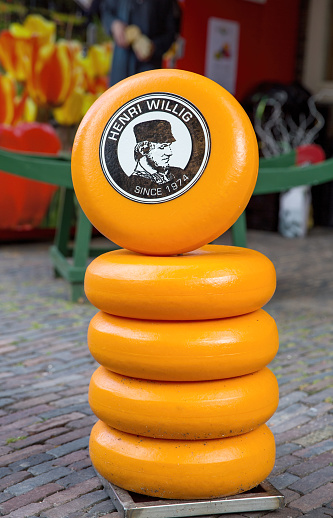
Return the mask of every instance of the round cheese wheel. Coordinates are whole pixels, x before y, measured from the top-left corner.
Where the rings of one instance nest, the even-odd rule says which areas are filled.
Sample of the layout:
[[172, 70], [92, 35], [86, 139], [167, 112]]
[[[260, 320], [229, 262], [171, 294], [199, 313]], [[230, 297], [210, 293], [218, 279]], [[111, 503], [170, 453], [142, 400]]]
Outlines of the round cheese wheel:
[[275, 444], [273, 435], [267, 426], [263, 425], [254, 431], [235, 437], [202, 441], [182, 441], [147, 438], [124, 433], [111, 428], [99, 420], [93, 427], [90, 438], [90, 455], [93, 465], [100, 474], [112, 483], [127, 490], [156, 497], [172, 499], [209, 499], [241, 493], [255, 487], [267, 477], [273, 468], [275, 459]]
[[208, 245], [198, 250], [178, 256], [163, 257], [143, 256], [127, 250], [117, 250], [99, 256], [88, 266], [85, 277], [85, 292], [91, 303], [99, 309], [114, 315], [132, 318], [158, 320], [195, 320], [216, 319], [245, 314], [261, 308], [273, 295], [276, 284], [276, 278], [274, 266], [269, 259], [259, 252], [248, 249], [229, 246]]
[[97, 313], [90, 322], [88, 333], [88, 343], [91, 354], [100, 364], [114, 372], [128, 376], [145, 379], [171, 381], [195, 381], [221, 379], [244, 375], [262, 369], [275, 357], [278, 349], [278, 332], [274, 319], [262, 309], [242, 316], [215, 320], [178, 322], [129, 319], [115, 316], [102, 312]]
[[101, 366], [92, 375], [89, 390], [89, 404], [96, 416], [111, 427], [128, 433], [155, 438], [193, 440], [219, 438], [237, 435], [251, 431], [267, 421], [274, 413], [278, 405], [278, 383], [273, 373], [266, 367], [258, 372], [239, 377], [222, 380], [191, 382], [169, 382], [146, 380], [127, 377], [114, 373]]
[[244, 110], [231, 94], [210, 79], [190, 72], [178, 70], [153, 70], [127, 78], [104, 93], [91, 107], [82, 121], [76, 135], [72, 156], [72, 171], [74, 188], [81, 207], [94, 226], [108, 238], [122, 247], [149, 255], [171, 255], [193, 250], [215, 239], [229, 228], [245, 209], [255, 186], [258, 169], [258, 146], [252, 126]]

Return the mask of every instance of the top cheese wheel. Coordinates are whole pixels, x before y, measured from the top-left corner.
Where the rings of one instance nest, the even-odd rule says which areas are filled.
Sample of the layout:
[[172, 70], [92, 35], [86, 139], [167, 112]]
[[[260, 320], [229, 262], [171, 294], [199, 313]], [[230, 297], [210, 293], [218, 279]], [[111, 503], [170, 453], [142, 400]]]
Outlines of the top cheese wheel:
[[221, 86], [207, 78], [194, 73], [178, 70], [154, 70], [132, 76], [112, 87], [97, 100], [84, 117], [77, 132], [72, 153], [72, 171], [74, 188], [81, 207], [94, 226], [109, 239], [122, 247], [148, 255], [173, 255], [193, 250], [211, 241], [226, 231], [237, 219], [246, 207], [255, 185], [258, 171], [258, 151], [256, 138], [251, 124], [241, 105]]

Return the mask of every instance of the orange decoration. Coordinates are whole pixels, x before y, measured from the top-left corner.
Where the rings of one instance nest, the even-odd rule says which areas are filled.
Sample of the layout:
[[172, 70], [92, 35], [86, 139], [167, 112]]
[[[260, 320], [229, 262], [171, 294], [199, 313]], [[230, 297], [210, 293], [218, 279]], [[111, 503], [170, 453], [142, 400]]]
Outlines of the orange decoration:
[[33, 50], [32, 59], [32, 63], [27, 73], [27, 88], [30, 95], [35, 102], [40, 105], [47, 104], [51, 106], [57, 106], [64, 103], [76, 86], [79, 76], [79, 72], [75, 62], [75, 57], [78, 50], [76, 47], [63, 41], [60, 41], [55, 44], [51, 43], [41, 48], [35, 46]]
[[0, 75], [0, 124], [11, 124], [14, 118], [15, 114], [15, 95], [16, 91], [15, 84], [14, 80], [8, 75]]
[[0, 61], [3, 67], [11, 76], [19, 81], [23, 81], [26, 79], [25, 56], [31, 56], [31, 38], [14, 36], [9, 30], [3, 30], [0, 34]]

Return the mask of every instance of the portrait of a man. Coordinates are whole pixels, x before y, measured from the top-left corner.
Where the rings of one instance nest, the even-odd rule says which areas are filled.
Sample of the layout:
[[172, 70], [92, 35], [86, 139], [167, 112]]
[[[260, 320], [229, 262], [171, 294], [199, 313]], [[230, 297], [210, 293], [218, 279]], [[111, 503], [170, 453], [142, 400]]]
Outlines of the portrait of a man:
[[133, 128], [136, 141], [134, 152], [134, 157], [136, 164], [132, 177], [137, 176], [147, 179], [156, 184], [164, 184], [180, 177], [183, 172], [181, 168], [170, 166], [169, 162], [173, 154], [172, 145], [176, 140], [173, 135], [170, 122], [166, 120], [150, 120], [138, 124]]

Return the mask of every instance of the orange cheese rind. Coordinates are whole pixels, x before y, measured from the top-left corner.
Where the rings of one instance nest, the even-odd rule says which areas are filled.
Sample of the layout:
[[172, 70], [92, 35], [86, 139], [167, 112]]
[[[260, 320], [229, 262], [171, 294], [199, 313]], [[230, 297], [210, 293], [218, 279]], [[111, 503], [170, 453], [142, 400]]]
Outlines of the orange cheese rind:
[[267, 312], [260, 310], [241, 316], [215, 320], [195, 321], [159, 321], [130, 319], [99, 312], [91, 320], [88, 331], [88, 344], [91, 354], [100, 364], [114, 372], [128, 376], [145, 379], [171, 381], [193, 381], [221, 379], [244, 375], [262, 369], [275, 357], [278, 349], [278, 333], [275, 321]]
[[90, 439], [90, 457], [95, 468], [102, 476], [114, 484], [127, 490], [156, 497], [172, 499], [209, 499], [241, 493], [255, 487], [267, 477], [273, 468], [275, 459], [275, 444], [273, 435], [267, 426], [263, 425], [252, 432], [234, 437], [204, 441], [182, 441], [147, 438], [124, 433], [111, 428], [100, 421], [93, 427]]
[[253, 430], [267, 421], [274, 413], [278, 405], [278, 384], [274, 375], [267, 367], [255, 373], [239, 377], [222, 380], [191, 382], [170, 382], [145, 380], [127, 377], [112, 372], [101, 366], [94, 373], [91, 379], [89, 390], [89, 404], [96, 416], [111, 427], [132, 434], [156, 438], [187, 440], [212, 439], [238, 435]]
[[130, 318], [156, 320], [200, 320], [225, 318], [249, 313], [261, 308], [270, 300], [276, 288], [276, 276], [274, 267], [270, 260], [262, 254], [253, 250], [229, 246], [209, 245], [197, 250], [179, 256], [161, 257], [145, 256], [122, 249], [101, 255], [88, 266], [85, 277], [85, 292], [92, 305], [107, 313]]
[[[246, 113], [233, 96], [212, 80], [194, 73], [180, 70], [154, 70], [132, 76], [112, 87], [97, 100], [84, 117], [77, 132], [72, 152], [72, 172], [74, 188], [80, 205], [94, 226], [109, 239], [122, 247], [148, 255], [173, 255], [193, 250], [213, 240], [226, 231], [240, 217], [252, 194], [258, 174], [258, 148], [254, 131]], [[167, 136], [154, 132], [159, 143], [166, 141], [169, 156], [162, 156], [162, 165], [148, 167], [149, 172], [143, 169], [137, 173], [138, 164], [134, 149], [136, 144], [135, 127], [148, 122], [160, 123], [160, 119], [171, 125]], [[153, 140], [150, 132], [145, 139]], [[143, 113], [146, 105], [150, 111]], [[147, 180], [139, 179], [143, 174]]]

